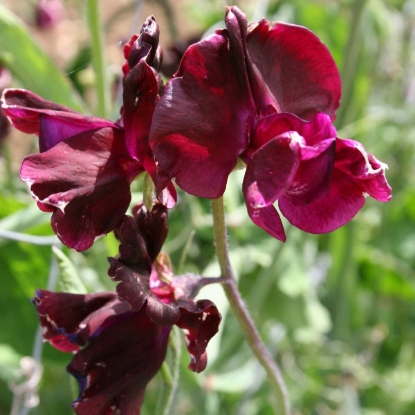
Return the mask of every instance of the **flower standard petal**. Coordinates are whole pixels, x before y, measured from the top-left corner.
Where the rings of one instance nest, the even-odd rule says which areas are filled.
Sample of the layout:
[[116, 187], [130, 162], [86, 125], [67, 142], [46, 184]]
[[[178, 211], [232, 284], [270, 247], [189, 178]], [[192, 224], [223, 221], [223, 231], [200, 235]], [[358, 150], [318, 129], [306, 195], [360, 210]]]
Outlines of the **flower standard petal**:
[[230, 36], [227, 30], [223, 30], [189, 47], [183, 58], [179, 71], [166, 85], [163, 95], [154, 112], [153, 123], [150, 133], [150, 144], [157, 160], [163, 170], [171, 177], [175, 177], [178, 185], [188, 193], [202, 197], [216, 198], [223, 194], [229, 174], [235, 166], [238, 157], [246, 148], [251, 127], [254, 120], [255, 108], [251, 95], [245, 68], [245, 59], [241, 42], [243, 34]]
[[326, 46], [309, 30], [300, 26], [282, 23], [278, 23], [272, 26], [267, 20], [263, 19], [249, 26], [247, 38], [247, 48], [252, 62], [258, 69], [279, 107], [281, 112], [290, 112], [302, 118], [310, 120], [319, 112], [327, 113], [333, 120], [341, 95], [341, 81], [337, 67]]

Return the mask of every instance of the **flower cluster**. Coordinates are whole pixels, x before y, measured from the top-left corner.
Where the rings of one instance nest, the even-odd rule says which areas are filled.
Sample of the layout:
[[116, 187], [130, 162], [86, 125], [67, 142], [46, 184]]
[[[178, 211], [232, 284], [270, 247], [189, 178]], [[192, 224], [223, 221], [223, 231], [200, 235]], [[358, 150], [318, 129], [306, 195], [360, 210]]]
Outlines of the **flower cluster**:
[[[385, 178], [385, 166], [356, 141], [338, 138], [333, 123], [341, 96], [341, 83], [336, 65], [328, 50], [314, 34], [304, 27], [282, 23], [272, 24], [264, 19], [249, 25], [245, 15], [236, 7], [229, 7], [225, 17], [226, 28], [190, 46], [184, 54], [178, 72], [164, 85], [159, 73], [162, 58], [158, 26], [153, 15], [146, 19], [139, 34], [135, 35], [124, 45], [123, 86], [123, 104], [117, 122], [81, 114], [22, 89], [7, 89], [2, 96], [2, 109], [14, 126], [22, 132], [38, 134], [40, 152], [26, 157], [22, 163], [21, 176], [41, 210], [52, 213], [51, 226], [65, 246], [81, 251], [90, 248], [97, 237], [113, 231], [120, 243], [118, 256], [110, 259], [109, 276], [117, 283], [116, 292], [79, 295], [38, 290], [34, 300], [46, 339], [59, 350], [76, 352], [67, 370], [79, 381], [80, 395], [73, 405], [77, 414], [139, 414], [146, 385], [159, 369], [165, 357], [169, 332], [174, 325], [183, 329], [191, 358], [190, 369], [197, 372], [206, 368], [206, 345], [218, 329], [221, 314], [210, 300], [193, 300], [200, 288], [214, 280], [191, 274], [174, 276], [168, 257], [160, 251], [167, 234], [167, 209], [174, 207], [177, 197], [173, 181], [184, 191], [194, 196], [215, 199], [223, 195], [229, 175], [241, 160], [246, 166], [242, 189], [248, 213], [253, 222], [279, 240], [285, 241], [285, 233], [277, 208], [296, 227], [311, 233], [330, 232], [350, 221], [363, 206], [367, 195], [381, 201], [389, 201], [392, 192]], [[130, 184], [144, 171], [152, 178], [158, 199], [151, 210], [140, 204], [135, 207], [132, 216], [125, 216], [131, 201]]]

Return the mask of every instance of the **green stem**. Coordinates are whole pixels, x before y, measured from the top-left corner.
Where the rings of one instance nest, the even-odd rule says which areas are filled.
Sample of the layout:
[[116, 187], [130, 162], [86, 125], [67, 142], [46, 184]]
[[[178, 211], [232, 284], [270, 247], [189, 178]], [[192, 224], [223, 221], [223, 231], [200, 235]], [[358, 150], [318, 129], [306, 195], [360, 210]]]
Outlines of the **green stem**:
[[236, 280], [230, 262], [227, 241], [227, 235], [223, 197], [212, 200], [212, 209], [214, 228], [214, 239], [216, 252], [222, 276], [225, 280], [223, 287], [229, 302], [230, 307], [238, 322], [252, 351], [266, 372], [276, 400], [275, 407], [275, 413], [278, 415], [287, 415], [291, 412], [286, 387], [279, 368], [262, 341], [258, 331], [245, 305], [238, 289]]
[[95, 78], [97, 104], [96, 111], [98, 116], [105, 118], [108, 117], [109, 111], [109, 92], [104, 55], [104, 50], [103, 43], [99, 4], [98, 0], [87, 0], [86, 3], [87, 19], [91, 37], [92, 61], [96, 79]]
[[143, 202], [148, 212], [151, 212], [153, 205], [153, 197], [154, 185], [152, 179], [149, 174], [146, 171], [144, 176], [143, 183]]
[[343, 127], [345, 122], [347, 113], [353, 96], [357, 65], [362, 43], [360, 38], [361, 36], [361, 22], [365, 5], [367, 0], [355, 0], [353, 5], [351, 19], [351, 24], [349, 32], [349, 36], [345, 50], [341, 74], [343, 95], [342, 93], [342, 104], [338, 112], [337, 120], [336, 124], [338, 128]]

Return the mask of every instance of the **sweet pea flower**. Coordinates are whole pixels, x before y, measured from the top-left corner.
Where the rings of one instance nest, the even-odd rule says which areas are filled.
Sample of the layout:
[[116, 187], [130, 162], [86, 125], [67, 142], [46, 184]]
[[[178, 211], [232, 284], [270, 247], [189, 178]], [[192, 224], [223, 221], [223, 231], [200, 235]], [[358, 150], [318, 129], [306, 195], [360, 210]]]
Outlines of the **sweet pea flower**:
[[39, 154], [30, 155], [23, 160], [20, 172], [21, 178], [28, 186], [40, 209], [46, 212], [52, 212], [51, 224], [54, 231], [64, 244], [79, 251], [87, 250], [97, 237], [112, 231], [125, 214], [131, 199], [130, 184], [135, 177], [144, 170], [142, 165], [130, 157], [125, 145], [125, 134], [123, 128], [111, 121], [95, 117], [82, 115], [70, 109], [46, 100], [29, 91], [17, 89], [6, 89], [3, 95], [2, 102], [3, 110], [15, 127], [24, 132], [39, 135]]
[[[176, 74], [166, 85], [162, 96], [155, 109], [150, 136], [150, 145], [160, 167], [186, 192], [200, 197], [217, 198], [224, 193], [228, 176], [241, 158], [247, 165], [243, 186], [243, 191], [249, 215], [256, 224], [278, 239], [285, 241], [285, 234], [279, 214], [273, 204], [278, 200], [280, 210], [292, 224], [308, 232], [319, 233], [332, 231], [352, 219], [361, 207], [367, 194], [381, 201], [389, 200], [391, 191], [384, 176], [386, 165], [378, 161], [361, 147], [350, 140], [344, 142], [337, 138], [332, 122], [341, 97], [341, 82], [336, 65], [328, 50], [314, 34], [304, 27], [282, 23], [271, 24], [264, 19], [248, 26], [246, 17], [236, 6], [227, 9], [225, 20], [226, 28], [189, 47]], [[343, 159], [345, 145], [349, 149], [350, 163]]]
[[146, 20], [139, 36], [135, 34], [124, 51], [127, 61], [124, 67], [124, 100], [120, 119], [116, 122], [82, 114], [42, 98], [29, 91], [18, 89], [7, 89], [2, 96], [2, 109], [15, 127], [23, 132], [38, 134], [40, 154], [31, 155], [24, 159], [21, 168], [21, 178], [28, 186], [40, 209], [52, 213], [51, 224], [54, 231], [64, 244], [79, 251], [87, 250], [97, 237], [111, 232], [125, 214], [131, 200], [130, 184], [143, 170], [148, 170], [156, 185], [159, 199], [169, 207], [174, 205], [176, 195], [174, 187], [166, 175], [158, 171], [148, 143], [148, 137], [153, 110], [161, 87], [161, 79], [152, 65], [156, 65], [161, 52], [158, 46], [158, 26], [152, 16]]
[[139, 414], [143, 400], [146, 386], [160, 368], [165, 358], [169, 334], [174, 324], [184, 330], [187, 347], [191, 358], [189, 369], [198, 373], [206, 368], [207, 361], [206, 348], [209, 341], [217, 332], [221, 317], [215, 305], [209, 300], [192, 300], [201, 287], [216, 280], [190, 274], [174, 277], [167, 254], [159, 254], [167, 233], [167, 207], [157, 203], [149, 213], [144, 206], [136, 206], [133, 217], [126, 216], [116, 230], [116, 234], [121, 243], [118, 257], [110, 259], [109, 275], [116, 281], [121, 281], [117, 287], [117, 293], [105, 292], [85, 295], [53, 292], [38, 290], [34, 299], [45, 339], [58, 350], [75, 353], [67, 369], [78, 381], [80, 392], [72, 407], [78, 415]]

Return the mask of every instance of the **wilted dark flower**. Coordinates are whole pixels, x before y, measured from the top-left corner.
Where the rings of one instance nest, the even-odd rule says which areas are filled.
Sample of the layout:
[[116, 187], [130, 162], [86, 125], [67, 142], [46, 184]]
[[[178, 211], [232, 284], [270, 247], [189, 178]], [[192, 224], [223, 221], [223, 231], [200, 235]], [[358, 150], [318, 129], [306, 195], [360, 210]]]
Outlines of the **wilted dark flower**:
[[191, 356], [190, 369], [197, 372], [204, 370], [207, 362], [206, 349], [208, 342], [217, 332], [221, 317], [215, 305], [208, 300], [193, 301], [193, 297], [206, 282], [202, 277], [190, 274], [174, 277], [167, 256], [159, 253], [167, 233], [166, 207], [157, 203], [150, 213], [142, 206], [135, 209], [135, 218], [126, 216], [117, 230], [117, 236], [121, 242], [120, 251], [117, 259], [112, 258], [109, 273], [115, 281], [121, 281], [117, 288], [119, 297], [114, 293], [100, 293], [83, 295], [51, 292], [39, 290], [34, 300], [43, 330], [43, 337], [59, 350], [67, 352], [76, 352], [67, 370], [77, 379], [80, 389], [79, 398], [73, 403], [77, 415], [139, 414], [144, 395], [146, 385], [157, 372], [165, 358], [168, 338], [172, 326], [176, 325], [184, 330], [188, 350]]
[[[187, 192], [200, 197], [217, 198], [224, 193], [228, 176], [240, 158], [248, 165], [243, 188], [249, 214], [254, 222], [278, 239], [286, 240], [281, 221], [273, 204], [278, 198], [281, 210], [292, 223], [304, 230], [316, 233], [334, 230], [352, 218], [361, 207], [366, 191], [363, 182], [369, 180], [373, 183], [371, 196], [383, 201], [390, 199], [390, 189], [384, 176], [385, 165], [378, 162], [360, 146], [356, 149], [362, 156], [362, 160], [373, 160], [375, 164], [365, 163], [364, 180], [356, 180], [352, 171], [346, 171], [343, 163], [342, 181], [338, 180], [339, 150], [344, 145], [337, 142], [335, 129], [331, 124], [341, 96], [341, 83], [336, 65], [328, 50], [313, 33], [303, 27], [281, 23], [272, 25], [264, 19], [248, 26], [246, 17], [237, 7], [230, 7], [225, 15], [226, 28], [190, 47], [184, 55], [179, 71], [167, 84], [154, 113], [149, 143], [161, 168]], [[346, 184], [354, 189], [350, 197], [338, 186]]]
[[36, 294], [34, 300], [43, 330], [43, 337], [59, 350], [66, 352], [76, 352], [67, 370], [77, 379], [80, 389], [78, 399], [72, 404], [77, 415], [139, 414], [146, 386], [158, 371], [164, 360], [171, 326], [158, 326], [147, 317], [144, 311], [132, 311], [127, 302], [119, 300], [115, 293], [107, 292], [82, 295], [65, 293], [56, 293], [40, 290]]

